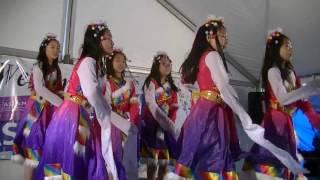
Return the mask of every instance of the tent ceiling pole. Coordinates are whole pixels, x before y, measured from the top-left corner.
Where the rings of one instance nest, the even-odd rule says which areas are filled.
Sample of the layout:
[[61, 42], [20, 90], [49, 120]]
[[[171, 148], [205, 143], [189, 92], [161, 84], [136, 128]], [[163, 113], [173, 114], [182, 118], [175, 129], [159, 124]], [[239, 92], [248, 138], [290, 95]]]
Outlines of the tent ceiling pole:
[[[63, 20], [64, 26], [63, 24], [62, 43], [62, 55], [63, 63], [71, 63], [70, 53], [69, 48], [70, 50], [70, 41], [71, 27], [72, 9], [74, 1], [75, 0], [66, 0], [64, 5], [64, 13]], [[12, 48], [8, 47], [0, 46], [0, 55], [16, 56], [19, 57], [32, 59], [36, 59], [38, 54], [38, 52], [27, 50]]]
[[65, 0], [64, 3], [64, 8], [63, 25], [62, 50], [62, 57], [63, 63], [72, 64], [72, 62], [70, 54], [70, 41], [72, 17], [73, 5], [74, 0]]
[[225, 56], [226, 60], [238, 71], [244, 76], [252, 83], [255, 85], [258, 85], [259, 84], [259, 80], [254, 77], [256, 76], [254, 76], [243, 66], [236, 60], [227, 52], [226, 51]]
[[196, 27], [197, 27], [195, 23], [194, 23], [186, 16], [181, 12], [173, 5], [166, 0], [157, 0], [158, 4], [159, 3], [173, 15], [184, 24], [192, 31], [194, 32], [196, 31]]

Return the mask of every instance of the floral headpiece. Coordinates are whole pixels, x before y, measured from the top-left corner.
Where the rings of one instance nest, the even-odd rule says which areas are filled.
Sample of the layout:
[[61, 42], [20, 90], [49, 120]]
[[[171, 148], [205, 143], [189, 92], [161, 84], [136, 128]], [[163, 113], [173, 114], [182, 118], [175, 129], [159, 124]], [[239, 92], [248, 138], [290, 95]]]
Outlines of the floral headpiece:
[[102, 33], [100, 32], [106, 31], [110, 31], [105, 22], [101, 21], [100, 21], [93, 23], [89, 24], [90, 28], [93, 32], [91, 33], [93, 33], [93, 37], [96, 38], [100, 38], [102, 41], [103, 39], [104, 38]]
[[269, 44], [269, 45], [273, 43], [275, 44], [279, 44], [278, 36], [279, 38], [282, 33], [283, 35], [282, 31], [283, 31], [282, 29], [278, 27], [278, 28], [271, 30], [268, 31], [267, 43]]
[[154, 57], [154, 60], [158, 60], [158, 61], [163, 57], [167, 57], [169, 60], [169, 57], [165, 51], [158, 51]]
[[49, 43], [51, 40], [55, 40], [58, 41], [56, 35], [52, 33], [47, 33], [41, 44], [41, 47], [46, 47]]
[[107, 55], [106, 54], [106, 59], [112, 60], [116, 54], [120, 54], [119, 53], [124, 55], [125, 59], [127, 59], [124, 53], [122, 48], [114, 48], [112, 53]]
[[206, 32], [205, 30], [206, 35], [211, 35], [215, 34], [214, 30], [218, 28], [219, 26], [223, 26], [224, 24], [224, 18], [220, 16], [218, 17], [214, 15], [209, 15], [207, 19], [208, 19], [206, 23], [204, 25], [206, 28]]

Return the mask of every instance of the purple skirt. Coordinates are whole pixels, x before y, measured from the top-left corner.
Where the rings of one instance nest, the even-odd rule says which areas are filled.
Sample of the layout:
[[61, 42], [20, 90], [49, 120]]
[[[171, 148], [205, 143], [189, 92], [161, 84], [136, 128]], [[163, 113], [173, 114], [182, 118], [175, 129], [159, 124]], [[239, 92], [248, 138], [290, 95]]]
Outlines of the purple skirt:
[[[265, 129], [265, 138], [271, 142], [278, 147], [288, 152], [291, 156], [297, 160], [296, 151], [296, 142], [295, 138], [293, 125], [292, 123], [291, 116], [286, 113], [277, 110], [271, 109], [265, 114], [262, 125]], [[285, 179], [290, 179], [290, 173], [286, 167], [272, 154], [264, 148], [256, 144], [254, 144], [250, 152], [251, 155], [247, 158], [244, 165], [243, 170], [254, 170], [260, 173], [276, 177], [287, 178]]]
[[175, 161], [179, 152], [179, 148], [177, 142], [173, 136], [163, 129], [160, 126], [157, 121], [153, 118], [152, 114], [147, 111], [143, 115], [143, 121], [144, 123], [141, 128], [141, 142], [140, 157], [142, 160], [145, 159], [157, 162], [162, 163], [162, 162], [166, 164], [172, 161]]
[[116, 165], [117, 171], [119, 178], [119, 180], [125, 180], [126, 178], [126, 172], [124, 166], [122, 162], [123, 162], [123, 153], [122, 140], [123, 136], [121, 131], [116, 127], [113, 125], [111, 125], [111, 135], [113, 154], [114, 154], [114, 158]]
[[30, 162], [32, 166], [36, 166], [40, 159], [41, 155], [42, 148], [44, 143], [45, 135], [46, 130], [50, 122], [55, 109], [55, 107], [48, 103], [41, 103], [33, 99], [29, 98], [25, 107], [25, 110], [21, 120], [18, 123], [17, 128], [16, 135], [14, 139], [13, 152], [13, 160], [17, 156], [21, 156], [27, 160], [26, 163]]
[[36, 175], [35, 179], [44, 179], [44, 177], [59, 177], [75, 179], [108, 179], [108, 176], [105, 163], [101, 151], [100, 126], [95, 118], [90, 118], [90, 114], [81, 106], [69, 100], [65, 100], [61, 106], [57, 110], [53, 117], [51, 122], [47, 129], [46, 136], [46, 140], [43, 149], [43, 155], [36, 172]]
[[183, 126], [182, 133], [179, 138], [179, 142], [181, 145], [181, 151], [177, 163], [175, 173], [182, 177], [198, 179], [210, 179], [214, 178], [221, 179], [236, 179], [237, 175], [235, 172], [235, 167], [234, 162], [239, 159], [243, 154], [240, 148], [232, 110], [224, 104], [220, 104], [200, 98], [192, 108]]

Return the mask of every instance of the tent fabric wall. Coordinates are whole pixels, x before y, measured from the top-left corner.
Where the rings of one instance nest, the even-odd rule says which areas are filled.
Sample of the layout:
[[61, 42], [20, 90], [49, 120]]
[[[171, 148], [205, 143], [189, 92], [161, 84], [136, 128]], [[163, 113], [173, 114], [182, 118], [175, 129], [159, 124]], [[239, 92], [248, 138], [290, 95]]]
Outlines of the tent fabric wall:
[[38, 51], [40, 44], [46, 33], [50, 32], [56, 34], [60, 40], [62, 40], [63, 32], [63, 16], [64, 0], [45, 1], [39, 0], [1, 0], [0, 5], [0, 22], [1, 26], [0, 37], [0, 46], [26, 50], [33, 51]]
[[205, 0], [201, 1], [183, 0], [167, 0], [188, 17], [193, 22], [198, 25], [202, 23], [208, 14], [214, 14], [225, 17], [225, 22], [228, 29], [229, 37], [229, 47], [227, 51], [241, 64], [247, 68], [250, 72], [258, 78], [264, 54], [265, 46], [265, 40], [268, 30], [280, 27], [284, 28], [284, 32], [292, 39], [294, 48], [294, 59], [293, 64], [295, 65], [298, 75], [305, 75], [320, 72], [320, 63], [316, 63], [320, 55], [320, 47], [318, 44], [320, 41], [318, 34], [320, 30], [320, 13], [318, 13], [320, 5], [320, 1], [314, 0], [303, 1], [297, 0], [226, 0], [222, 1], [216, 0]]

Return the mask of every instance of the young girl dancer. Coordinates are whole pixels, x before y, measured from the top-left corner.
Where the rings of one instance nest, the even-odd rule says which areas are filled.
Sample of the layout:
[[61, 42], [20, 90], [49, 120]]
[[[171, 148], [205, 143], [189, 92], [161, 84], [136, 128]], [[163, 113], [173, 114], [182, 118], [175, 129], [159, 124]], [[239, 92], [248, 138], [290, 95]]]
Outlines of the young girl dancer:
[[[304, 111], [305, 111], [311, 123], [314, 127], [319, 128], [320, 122], [320, 118], [307, 101], [303, 100], [314, 94], [320, 93], [316, 88], [316, 82], [312, 82], [309, 86], [301, 88], [299, 78], [295, 75], [293, 67], [291, 63], [293, 50], [291, 40], [279, 30], [270, 33], [266, 45], [266, 49], [264, 61], [262, 69], [262, 78], [263, 86], [265, 89], [266, 111], [262, 125], [265, 128], [264, 137], [280, 148], [286, 151], [297, 160], [297, 148], [295, 135], [292, 120], [292, 116], [298, 107]], [[294, 177], [290, 170], [285, 166], [272, 154], [267, 150], [259, 145], [255, 144], [251, 150], [252, 156], [248, 157], [243, 168], [245, 171], [250, 170], [256, 171], [258, 176], [263, 176], [263, 174], [268, 176], [289, 179], [293, 179]]]
[[125, 79], [125, 71], [127, 58], [121, 49], [114, 49], [113, 53], [106, 56], [104, 65], [106, 72], [107, 77], [106, 88], [106, 93], [105, 97], [111, 105], [114, 112], [118, 114], [123, 118], [131, 122], [132, 127], [130, 133], [126, 135], [119, 129], [116, 126], [112, 125], [111, 130], [113, 150], [115, 161], [119, 162], [118, 167], [118, 173], [120, 170], [123, 177], [124, 175], [124, 169], [127, 179], [138, 179], [138, 174], [137, 141], [138, 139], [137, 134], [137, 130], [135, 134], [132, 130], [137, 128], [139, 125], [139, 104], [138, 99], [136, 93], [135, 87], [132, 81]]
[[174, 124], [178, 107], [177, 100], [177, 93], [178, 89], [174, 83], [171, 74], [172, 61], [165, 52], [159, 52], [154, 58], [150, 73], [146, 79], [143, 86], [144, 94], [146, 103], [143, 109], [142, 119], [144, 123], [141, 132], [142, 147], [141, 158], [147, 159], [147, 173], [148, 179], [153, 180], [156, 176], [156, 172], [158, 167], [158, 179], [162, 179], [166, 173], [169, 161], [176, 158], [176, 150], [175, 129]]
[[[42, 180], [44, 176], [48, 179], [55, 178], [93, 179], [108, 179], [108, 173], [110, 178], [114, 180], [118, 179], [117, 173], [112, 151], [111, 139], [110, 106], [104, 98], [98, 76], [101, 70], [100, 65], [103, 57], [107, 54], [113, 52], [113, 43], [111, 33], [107, 26], [103, 23], [96, 23], [88, 25], [84, 37], [84, 41], [80, 58], [76, 63], [72, 71], [66, 93], [65, 100], [56, 112], [47, 130], [46, 137], [42, 159], [37, 170], [37, 178]], [[101, 132], [96, 130], [100, 124]], [[92, 111], [93, 107], [94, 113]]]
[[58, 58], [60, 46], [59, 42], [53, 34], [48, 34], [42, 42], [39, 49], [39, 53], [37, 58], [38, 62], [33, 67], [30, 79], [30, 84], [31, 94], [27, 102], [23, 118], [18, 123], [16, 135], [14, 139], [13, 152], [14, 153], [12, 159], [16, 161], [24, 160], [25, 167], [24, 174], [24, 179], [32, 179], [34, 169], [39, 163], [41, 156], [42, 147], [44, 143], [45, 133], [49, 123], [50, 123], [52, 115], [55, 109], [61, 105], [62, 101], [62, 94], [63, 90], [61, 78], [61, 72], [58, 63]]

